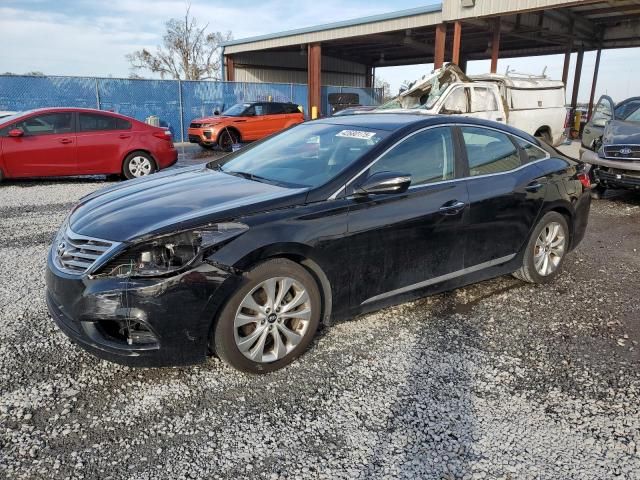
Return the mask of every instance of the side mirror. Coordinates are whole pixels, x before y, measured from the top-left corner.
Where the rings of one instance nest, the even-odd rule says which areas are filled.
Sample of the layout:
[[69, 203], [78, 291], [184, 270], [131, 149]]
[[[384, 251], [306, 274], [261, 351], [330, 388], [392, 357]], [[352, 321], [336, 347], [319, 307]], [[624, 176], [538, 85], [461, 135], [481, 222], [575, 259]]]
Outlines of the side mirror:
[[411, 183], [411, 175], [395, 172], [378, 172], [369, 177], [356, 191], [356, 193], [361, 195], [378, 194], [384, 194], [403, 193], [408, 189]]
[[597, 127], [604, 128], [608, 122], [605, 118], [598, 118], [593, 121], [593, 125]]
[[9, 131], [8, 134], [9, 137], [20, 137], [24, 136], [24, 132], [22, 129], [16, 128]]

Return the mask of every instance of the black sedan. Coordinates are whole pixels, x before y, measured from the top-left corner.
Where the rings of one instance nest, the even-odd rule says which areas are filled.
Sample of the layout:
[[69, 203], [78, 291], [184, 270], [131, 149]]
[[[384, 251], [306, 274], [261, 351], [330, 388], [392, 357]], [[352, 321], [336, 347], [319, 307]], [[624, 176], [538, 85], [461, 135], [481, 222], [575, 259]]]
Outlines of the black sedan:
[[225, 157], [222, 162], [169, 171], [110, 187], [85, 197], [64, 222], [48, 255], [46, 296], [50, 312], [61, 329], [85, 349], [104, 359], [135, 366], [183, 365], [201, 362], [212, 352], [236, 368], [250, 372], [269, 372], [287, 365], [306, 350], [319, 325], [411, 299], [510, 273], [527, 282], [547, 283], [559, 273], [566, 255], [583, 239], [590, 205], [589, 181], [581, 165], [525, 133], [499, 124], [467, 118], [405, 114], [365, 114], [356, 116], [336, 117], [302, 124]]

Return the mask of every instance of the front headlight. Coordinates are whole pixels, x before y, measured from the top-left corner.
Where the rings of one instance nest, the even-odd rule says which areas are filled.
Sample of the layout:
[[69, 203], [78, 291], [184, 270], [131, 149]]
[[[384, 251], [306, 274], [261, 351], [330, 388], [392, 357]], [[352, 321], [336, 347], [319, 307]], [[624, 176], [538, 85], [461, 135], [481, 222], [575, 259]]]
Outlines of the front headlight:
[[213, 127], [219, 124], [217, 123], [205, 123], [201, 125], [201, 128], [208, 128]]
[[244, 224], [236, 222], [223, 222], [197, 229], [160, 237], [131, 247], [109, 262], [100, 270], [100, 274], [110, 276], [124, 276], [145, 277], [162, 276], [178, 272], [184, 268], [200, 260], [205, 253], [246, 231], [249, 227]]

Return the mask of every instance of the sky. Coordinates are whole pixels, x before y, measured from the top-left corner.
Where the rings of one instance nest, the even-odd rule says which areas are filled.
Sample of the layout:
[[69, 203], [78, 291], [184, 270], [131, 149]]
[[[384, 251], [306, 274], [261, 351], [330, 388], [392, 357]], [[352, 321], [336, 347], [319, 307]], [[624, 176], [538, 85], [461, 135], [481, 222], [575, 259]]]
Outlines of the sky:
[[[125, 55], [141, 48], [153, 48], [160, 44], [166, 20], [183, 15], [186, 3], [182, 0], [39, 0], [0, 0], [0, 57], [0, 72], [10, 71], [16, 73], [39, 71], [52, 75], [71, 75], [129, 77], [130, 71]], [[285, 0], [235, 1], [192, 0], [192, 12], [201, 24], [207, 23], [212, 31], [231, 31], [236, 39], [416, 7], [438, 2], [431, 0], [414, 1], [342, 0]], [[617, 101], [640, 93], [633, 79], [640, 78], [640, 49], [605, 50], [602, 55], [597, 94], [608, 93]], [[523, 73], [541, 73], [544, 67], [551, 78], [560, 79], [564, 57], [559, 55], [499, 61], [498, 72], [504, 72], [507, 67]], [[414, 80], [433, 69], [431, 64], [406, 67], [377, 68], [377, 76], [388, 81], [394, 93], [404, 80]], [[579, 101], [588, 101], [596, 54], [588, 51], [585, 56]], [[468, 73], [485, 73], [489, 68], [488, 60], [468, 63]], [[571, 91], [573, 74], [571, 70], [567, 91]], [[152, 76], [147, 72], [139, 72], [145, 76]], [[576, 62], [573, 54], [572, 65]]]

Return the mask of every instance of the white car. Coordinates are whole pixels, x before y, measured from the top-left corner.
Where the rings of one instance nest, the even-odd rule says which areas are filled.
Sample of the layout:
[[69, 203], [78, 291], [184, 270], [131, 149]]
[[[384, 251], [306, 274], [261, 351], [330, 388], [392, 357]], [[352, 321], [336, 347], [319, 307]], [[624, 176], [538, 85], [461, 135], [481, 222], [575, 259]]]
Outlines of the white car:
[[539, 76], [487, 74], [469, 77], [453, 64], [449, 64], [417, 81], [394, 99], [378, 108], [376, 112], [392, 112], [410, 109], [414, 113], [460, 115], [491, 120], [517, 128], [537, 137], [552, 145], [558, 145], [564, 140], [566, 115], [565, 98], [565, 87], [562, 82]]

